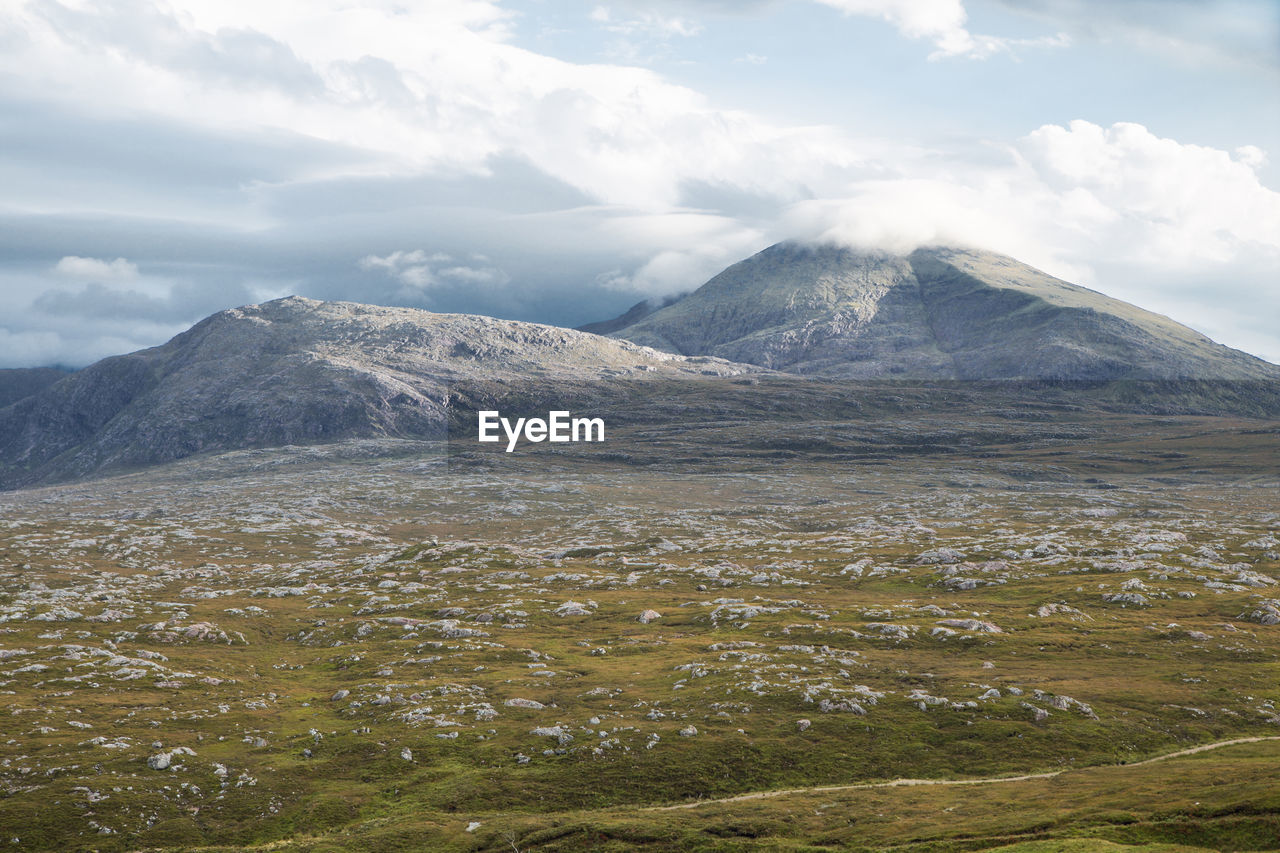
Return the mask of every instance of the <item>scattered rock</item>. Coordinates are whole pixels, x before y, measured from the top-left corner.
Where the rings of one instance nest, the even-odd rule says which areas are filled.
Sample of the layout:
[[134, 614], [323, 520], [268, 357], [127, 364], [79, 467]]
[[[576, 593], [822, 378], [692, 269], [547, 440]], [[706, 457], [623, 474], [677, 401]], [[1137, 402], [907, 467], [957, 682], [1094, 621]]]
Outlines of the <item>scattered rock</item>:
[[1140, 593], [1132, 592], [1126, 592], [1122, 593], [1105, 593], [1102, 597], [1104, 601], [1126, 605], [1131, 604], [1137, 606], [1147, 606], [1151, 603], [1148, 598]]
[[824, 713], [837, 712], [847, 712], [859, 715], [864, 715], [868, 712], [860, 704], [847, 700], [841, 700], [833, 701], [826, 699], [822, 699], [819, 703], [819, 710]]
[[943, 547], [922, 552], [916, 559], [916, 563], [921, 565], [942, 564], [953, 564], [965, 559], [967, 555], [963, 552], [949, 547]]
[[1030, 703], [1026, 702], [1020, 703], [1020, 707], [1033, 711], [1033, 718], [1035, 722], [1041, 722], [1049, 717], [1049, 712]]
[[973, 619], [946, 619], [942, 620], [937, 620], [937, 624], [948, 627], [965, 631], [984, 633], [1003, 633], [1002, 629], [991, 622]]

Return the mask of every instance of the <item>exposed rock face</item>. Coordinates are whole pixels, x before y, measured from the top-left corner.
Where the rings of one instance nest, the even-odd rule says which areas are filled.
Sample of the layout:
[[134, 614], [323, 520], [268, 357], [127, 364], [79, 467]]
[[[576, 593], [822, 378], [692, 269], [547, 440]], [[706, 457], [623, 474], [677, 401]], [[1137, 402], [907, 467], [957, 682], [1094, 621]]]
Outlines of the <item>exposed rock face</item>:
[[219, 312], [161, 346], [100, 361], [0, 410], [0, 487], [77, 476], [100, 470], [164, 462], [207, 451], [325, 442], [356, 436], [444, 437], [452, 391], [468, 382], [520, 382], [524, 388], [562, 380], [728, 375], [755, 369], [706, 358], [689, 359], [594, 335], [556, 327], [470, 316], [291, 298]]
[[1052, 277], [1012, 259], [993, 253], [947, 248], [920, 249], [906, 256], [865, 253], [834, 246], [814, 246], [788, 242], [775, 245], [725, 270], [689, 296], [612, 332], [612, 336], [687, 355], [713, 355], [790, 372], [844, 378], [1004, 379], [1096, 380], [1217, 378], [1230, 379], [1279, 379], [1280, 367], [1218, 344], [1167, 318]]

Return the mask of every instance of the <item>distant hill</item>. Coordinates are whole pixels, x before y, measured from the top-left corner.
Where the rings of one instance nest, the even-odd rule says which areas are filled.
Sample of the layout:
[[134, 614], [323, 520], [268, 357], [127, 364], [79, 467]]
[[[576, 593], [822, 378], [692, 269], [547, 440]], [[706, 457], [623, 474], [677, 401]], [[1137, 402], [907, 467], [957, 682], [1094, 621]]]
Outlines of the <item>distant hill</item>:
[[159, 347], [102, 360], [0, 410], [0, 488], [18, 486], [173, 460], [198, 453], [242, 448], [328, 442], [351, 437], [384, 436], [443, 438], [448, 427], [450, 402], [462, 389], [491, 384], [513, 392], [532, 392], [541, 386], [581, 381], [734, 375], [759, 369], [708, 358], [686, 358], [570, 329], [467, 315], [290, 298], [219, 312]]
[[721, 272], [696, 291], [670, 305], [620, 325], [605, 322], [614, 337], [684, 355], [709, 355], [795, 373], [837, 378], [1103, 380], [1138, 379], [1280, 379], [1280, 367], [1222, 345], [1170, 319], [1059, 279], [1000, 254], [951, 248], [920, 249], [908, 255], [857, 252], [846, 247], [779, 243]]
[[577, 330], [600, 335], [607, 335], [618, 330], [634, 324], [658, 310], [669, 306], [680, 300], [685, 294], [677, 296], [670, 296], [659, 301], [645, 300], [638, 302], [621, 315], [610, 320], [592, 323], [577, 327]]

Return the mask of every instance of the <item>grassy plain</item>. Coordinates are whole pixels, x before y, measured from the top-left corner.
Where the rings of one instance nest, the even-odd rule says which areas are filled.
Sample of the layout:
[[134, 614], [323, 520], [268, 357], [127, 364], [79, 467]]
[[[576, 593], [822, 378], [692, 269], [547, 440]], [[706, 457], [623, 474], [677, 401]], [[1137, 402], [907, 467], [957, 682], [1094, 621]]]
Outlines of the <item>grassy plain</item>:
[[[892, 421], [792, 422], [764, 432], [756, 421], [624, 425], [602, 446], [511, 453], [393, 441], [227, 454], [105, 480], [0, 495], [0, 850], [855, 850], [1160, 851], [1280, 849], [1280, 740], [1260, 740], [1145, 764], [1143, 760], [1219, 740], [1280, 737], [1280, 458], [1275, 421], [1079, 412], [1066, 407], [1003, 417], [920, 412]], [[1054, 776], [976, 785], [868, 786], [899, 779], [961, 780], [1048, 773]]]

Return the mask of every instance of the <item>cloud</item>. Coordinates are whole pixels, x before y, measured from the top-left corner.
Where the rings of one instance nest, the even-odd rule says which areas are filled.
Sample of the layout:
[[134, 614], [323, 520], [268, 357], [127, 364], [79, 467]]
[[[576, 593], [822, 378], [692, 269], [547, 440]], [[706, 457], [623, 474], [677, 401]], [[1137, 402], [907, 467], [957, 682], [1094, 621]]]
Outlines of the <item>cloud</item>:
[[[458, 261], [449, 254], [439, 252], [429, 253], [420, 250], [397, 250], [385, 256], [367, 255], [358, 262], [359, 268], [366, 270], [381, 271], [405, 285], [397, 295], [398, 300], [408, 300], [410, 304], [429, 305], [433, 302], [433, 291], [466, 288], [500, 288], [510, 282], [510, 276], [500, 269], [489, 265], [472, 266]], [[488, 259], [477, 254], [468, 259], [473, 263], [484, 264]]]
[[628, 8], [627, 13], [619, 14], [611, 7], [599, 5], [593, 8], [588, 17], [598, 30], [609, 35], [609, 40], [600, 47], [600, 55], [615, 63], [650, 67], [673, 56], [673, 42], [680, 39], [688, 39], [703, 32], [702, 25], [683, 15], [671, 14], [652, 8]]
[[83, 279], [106, 280], [130, 280], [138, 277], [138, 266], [121, 257], [111, 261], [93, 258], [73, 256], [64, 256], [55, 265], [53, 269], [59, 275]]
[[1150, 54], [1160, 54], [1178, 63], [1193, 66], [1232, 66], [1274, 74], [1280, 70], [1280, 6], [1272, 0], [997, 0], [1014, 13], [1030, 16], [1065, 30], [1079, 41], [1118, 42]]
[[616, 16], [608, 6], [596, 6], [589, 15], [590, 19], [606, 31], [626, 36], [642, 36], [661, 39], [668, 39], [674, 37], [690, 37], [699, 34], [703, 29], [701, 25], [681, 16], [665, 15], [653, 10], [644, 10], [621, 17]]
[[165, 324], [192, 322], [218, 310], [252, 302], [256, 294], [244, 285], [225, 286], [215, 291], [193, 282], [185, 282], [168, 285], [146, 282], [151, 293], [136, 289], [117, 289], [95, 281], [75, 290], [56, 288], [41, 292], [31, 302], [32, 308], [41, 313], [55, 317], [74, 317], [92, 320], [134, 320]]
[[[302, 0], [100, 0], [94, 3], [29, 0], [0, 6], [0, 107], [9, 117], [0, 146], [0, 325], [30, 352], [64, 352], [65, 362], [125, 341], [146, 345], [215, 309], [287, 293], [573, 324], [599, 319], [640, 298], [688, 290], [735, 261], [781, 238], [812, 235], [899, 249], [930, 242], [962, 242], [1004, 251], [1053, 272], [1185, 319], [1217, 323], [1211, 333], [1230, 342], [1272, 340], [1271, 358], [1280, 357], [1280, 345], [1258, 317], [1275, 316], [1275, 195], [1259, 181], [1268, 157], [1250, 136], [1204, 131], [1224, 148], [1188, 145], [1132, 124], [1044, 124], [1046, 116], [1080, 116], [1055, 102], [1017, 113], [983, 101], [1000, 122], [972, 123], [976, 95], [960, 95], [948, 127], [984, 127], [989, 139], [879, 140], [869, 134], [893, 121], [849, 106], [867, 100], [855, 73], [818, 80], [782, 45], [750, 29], [790, 21], [831, 23], [814, 0], [805, 3], [613, 2], [592, 21], [576, 10], [573, 56], [610, 37], [697, 45], [700, 65], [688, 79], [761, 77], [732, 62], [748, 50], [765, 50], [784, 100], [799, 84], [824, 97], [848, 83], [856, 95], [818, 113], [842, 126], [776, 118], [723, 104], [768, 104], [771, 96], [716, 82], [722, 101], [644, 68], [561, 59], [520, 46], [512, 12], [487, 0], [435, 0], [428, 4]], [[1062, 38], [1020, 40], [975, 33], [961, 0], [819, 0], [850, 15], [885, 22], [942, 58], [988, 56]], [[993, 65], [931, 66], [913, 72], [957, 88], [992, 79]], [[1224, 306], [1219, 314], [1196, 310], [1196, 295]], [[731, 40], [717, 28], [726, 21], [744, 25]], [[895, 97], [889, 77], [879, 73], [873, 84]], [[907, 118], [904, 134], [929, 126]], [[1176, 18], [1188, 3], [1167, 4]]]
[[55, 366], [77, 369], [105, 358], [154, 346], [171, 338], [186, 328], [181, 326], [147, 325], [134, 324], [105, 327], [101, 324], [91, 325], [65, 325], [56, 330], [22, 330], [14, 332], [0, 327], [0, 350], [6, 353], [4, 367], [34, 367]]
[[[0, 12], [0, 26], [25, 35], [13, 50], [0, 52], [0, 92], [5, 78], [23, 80], [23, 91], [56, 92], [59, 100], [91, 105], [96, 115], [164, 118], [166, 122], [220, 134], [234, 128], [242, 135], [289, 134], [360, 154], [362, 162], [312, 162], [306, 180], [349, 174], [415, 175], [488, 174], [493, 159], [516, 158], [601, 202], [651, 208], [677, 205], [682, 183], [699, 179], [786, 193], [817, 179], [827, 165], [857, 159], [851, 140], [829, 127], [781, 126], [745, 111], [716, 108], [699, 93], [642, 68], [567, 62], [520, 48], [506, 41], [505, 13], [494, 4], [470, 0], [446, 0], [394, 10], [330, 0], [281, 0], [275, 3], [184, 1], [171, 13], [142, 0], [110, 0], [74, 9], [43, 0]], [[216, 47], [232, 28], [262, 38], [260, 62]], [[689, 34], [694, 26], [681, 19], [646, 12], [626, 18], [626, 25]], [[199, 46], [199, 62], [186, 56]]]
[[247, 89], [269, 87], [296, 94], [316, 94], [324, 85], [315, 71], [282, 42], [252, 28], [225, 26], [208, 32], [186, 26], [181, 18], [142, 0], [120, 0], [79, 8], [56, 2], [34, 2], [26, 5], [32, 15], [39, 17], [69, 41], [91, 52], [119, 51], [147, 65], [218, 84]]
[[[979, 165], [953, 161], [915, 165], [914, 174], [853, 182], [845, 195], [792, 204], [783, 220], [785, 230], [814, 239], [905, 253], [921, 245], [952, 244], [1001, 251], [1075, 283], [1101, 287], [1110, 295], [1174, 316], [1221, 340], [1234, 340], [1273, 360], [1280, 357], [1280, 348], [1260, 317], [1280, 317], [1280, 288], [1266, 284], [1280, 267], [1280, 194], [1262, 185], [1256, 171], [1265, 156], [1253, 149], [1236, 154], [1156, 136], [1140, 124], [1121, 122], [1106, 128], [1082, 120], [1065, 126], [1043, 125], [1004, 150], [1004, 165]], [[1206, 313], [1192, 308], [1193, 294], [1230, 291], [1241, 308]]]
[[614, 267], [597, 276], [596, 283], [606, 289], [647, 297], [662, 297], [689, 292], [726, 267], [771, 242], [762, 231], [730, 217], [702, 213], [686, 212], [681, 214], [625, 216], [616, 218], [605, 226], [602, 238], [614, 243], [629, 241], [646, 251], [634, 253], [642, 257], [630, 271]]
[[[70, 256], [71, 262], [21, 269], [9, 264], [0, 265], [0, 367], [53, 365], [80, 367], [104, 357], [160, 344], [214, 311], [261, 300], [269, 291], [255, 289], [245, 282], [230, 283], [219, 270], [210, 275], [176, 280], [167, 277], [135, 272], [128, 263]], [[127, 274], [113, 278], [95, 273], [123, 269]]]
[[877, 18], [886, 21], [908, 38], [929, 40], [936, 47], [929, 59], [964, 57], [983, 59], [999, 53], [1006, 53], [1020, 47], [1064, 47], [1070, 44], [1070, 38], [1063, 33], [1031, 39], [1013, 39], [972, 33], [966, 27], [967, 13], [961, 0], [814, 0], [821, 4], [835, 8], [847, 15]]
[[[50, 331], [22, 331], [14, 332], [0, 326], [0, 352], [6, 353], [3, 367], [36, 367], [63, 364], [70, 355], [67, 344], [58, 333]], [[107, 351], [100, 355], [108, 355], [113, 353]]]
[[[150, 329], [141, 337], [125, 334], [86, 334], [84, 329], [69, 328], [58, 331], [43, 330], [15, 331], [0, 327], [0, 351], [5, 354], [3, 367], [34, 367], [59, 366], [76, 368], [110, 356], [137, 350], [153, 343], [158, 330]], [[160, 336], [168, 337], [177, 331], [159, 330]]]
[[1069, 246], [1078, 256], [1123, 257], [1159, 268], [1225, 263], [1243, 251], [1280, 252], [1280, 194], [1262, 185], [1256, 171], [1266, 156], [1253, 147], [1232, 157], [1227, 151], [1160, 138], [1139, 124], [1122, 122], [1106, 128], [1078, 119], [1067, 126], [1043, 125], [1004, 150], [1005, 165], [986, 166], [946, 160], [933, 165], [915, 164], [910, 175], [853, 182], [849, 195], [799, 202], [791, 208], [790, 226], [817, 237], [905, 251], [928, 243], [950, 242], [989, 247], [1020, 256]]
[[1254, 147], [1232, 156], [1226, 151], [1158, 137], [1140, 124], [1121, 122], [1106, 128], [1078, 119], [1067, 126], [1045, 125], [1022, 140], [1021, 151], [1045, 185], [1059, 192], [1073, 192], [1109, 215], [1108, 228], [1091, 230], [1098, 244], [1119, 241], [1132, 247], [1133, 259], [1160, 266], [1176, 266], [1188, 263], [1229, 261], [1243, 249], [1267, 249], [1280, 252], [1280, 194], [1261, 185], [1256, 172], [1266, 155]]
[[1236, 148], [1234, 152], [1238, 161], [1248, 166], [1255, 171], [1260, 169], [1268, 163], [1268, 158], [1267, 153], [1257, 146], [1249, 145], [1244, 145]]

